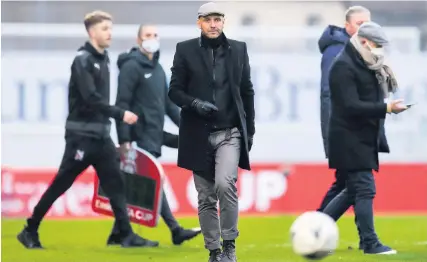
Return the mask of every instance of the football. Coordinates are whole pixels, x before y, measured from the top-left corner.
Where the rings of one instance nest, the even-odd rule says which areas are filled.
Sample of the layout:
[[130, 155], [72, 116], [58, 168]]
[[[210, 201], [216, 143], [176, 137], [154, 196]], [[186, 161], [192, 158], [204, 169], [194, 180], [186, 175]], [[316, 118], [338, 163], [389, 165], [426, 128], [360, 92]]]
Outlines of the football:
[[339, 239], [339, 230], [334, 220], [329, 216], [323, 213], [315, 211], [310, 211], [302, 214], [294, 221], [290, 229], [291, 240], [293, 251], [297, 254], [311, 260], [319, 260], [329, 255], [337, 248]]

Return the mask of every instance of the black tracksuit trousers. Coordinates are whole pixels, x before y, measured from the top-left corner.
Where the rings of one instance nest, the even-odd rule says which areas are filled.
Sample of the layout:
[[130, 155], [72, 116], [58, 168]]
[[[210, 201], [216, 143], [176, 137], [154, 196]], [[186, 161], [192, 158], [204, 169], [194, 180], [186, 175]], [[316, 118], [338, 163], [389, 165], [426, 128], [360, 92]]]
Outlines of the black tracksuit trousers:
[[119, 153], [110, 137], [101, 139], [75, 135], [69, 135], [66, 139], [66, 147], [58, 173], [35, 207], [32, 215], [27, 221], [29, 230], [37, 231], [41, 221], [56, 200], [71, 187], [77, 177], [88, 167], [92, 165], [96, 171], [98, 177], [102, 188], [109, 198], [111, 206], [115, 216], [120, 233], [124, 237], [133, 233], [127, 211], [126, 204], [124, 182], [121, 174]]

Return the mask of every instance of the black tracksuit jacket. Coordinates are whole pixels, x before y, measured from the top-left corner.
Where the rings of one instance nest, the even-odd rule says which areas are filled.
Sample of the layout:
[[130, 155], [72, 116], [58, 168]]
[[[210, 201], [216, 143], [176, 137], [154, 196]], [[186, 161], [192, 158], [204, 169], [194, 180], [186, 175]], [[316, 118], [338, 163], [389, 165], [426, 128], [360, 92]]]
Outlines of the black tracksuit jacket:
[[[174, 123], [179, 127], [180, 115], [180, 111], [178, 107], [169, 100], [168, 93], [168, 86], [165, 73], [162, 67], [159, 63], [159, 52], [155, 53], [153, 59], [149, 60], [147, 56], [141, 52], [138, 47], [134, 47], [127, 52], [120, 54], [117, 63], [119, 70], [117, 98], [116, 99], [116, 106], [129, 110], [137, 114], [139, 118], [137, 123], [131, 126], [124, 123], [120, 123], [116, 124], [119, 143], [136, 141], [138, 146], [158, 157], [161, 156], [161, 146], [164, 144], [168, 146], [168, 138], [173, 135], [163, 132], [165, 115], [169, 116]], [[176, 143], [173, 147], [177, 147], [177, 138]]]
[[109, 58], [106, 51], [102, 54], [97, 51], [88, 41], [85, 45], [78, 49], [78, 52], [72, 63], [68, 97], [69, 105], [69, 112], [66, 122], [66, 136], [75, 135], [85, 136], [97, 138], [110, 138], [110, 129], [111, 123], [109, 117], [114, 118], [117, 122], [121, 122], [124, 114], [124, 110], [118, 107], [109, 104], [110, 92], [110, 81]]

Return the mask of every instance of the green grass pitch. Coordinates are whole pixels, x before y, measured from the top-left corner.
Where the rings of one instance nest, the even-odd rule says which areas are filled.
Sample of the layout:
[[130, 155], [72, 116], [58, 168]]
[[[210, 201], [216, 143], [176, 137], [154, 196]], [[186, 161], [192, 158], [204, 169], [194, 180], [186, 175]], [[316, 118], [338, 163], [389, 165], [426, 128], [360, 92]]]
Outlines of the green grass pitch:
[[[204, 248], [202, 235], [178, 247], [172, 245], [169, 232], [163, 222], [155, 229], [142, 228], [135, 225], [135, 231], [150, 239], [161, 241], [159, 248], [143, 248], [123, 249], [119, 247], [107, 247], [105, 243], [112, 225], [112, 220], [48, 220], [43, 223], [40, 229], [40, 235], [44, 250], [27, 250], [19, 244], [15, 236], [22, 228], [25, 221], [2, 219], [2, 234], [1, 240], [2, 250], [1, 261], [6, 262], [141, 262], [149, 261], [156, 262], [176, 261], [189, 262], [208, 261], [207, 252]], [[419, 262], [427, 262], [427, 216], [376, 216], [376, 228], [382, 242], [398, 250], [398, 255], [390, 256], [379, 256], [365, 255], [357, 249], [358, 239], [352, 216], [346, 216], [338, 223], [340, 230], [340, 245], [335, 253], [322, 261], [329, 262], [380, 262], [384, 261]], [[241, 217], [239, 223], [240, 236], [236, 242], [238, 262], [297, 262], [306, 260], [292, 253], [289, 241], [289, 228], [295, 217], [289, 216], [277, 217]], [[198, 222], [196, 218], [183, 218], [179, 220], [182, 225], [188, 227], [198, 227]], [[352, 246], [356, 249], [348, 250], [348, 246]]]

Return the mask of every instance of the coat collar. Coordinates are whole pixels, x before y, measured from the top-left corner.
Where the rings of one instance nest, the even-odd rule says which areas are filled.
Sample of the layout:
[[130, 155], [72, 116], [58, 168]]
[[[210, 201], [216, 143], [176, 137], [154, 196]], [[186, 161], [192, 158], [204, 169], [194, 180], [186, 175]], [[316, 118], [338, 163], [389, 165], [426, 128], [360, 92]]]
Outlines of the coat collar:
[[354, 62], [354, 63], [363, 68], [368, 68], [364, 61], [362, 57], [350, 41], [348, 41], [344, 49], [344, 50]]
[[[228, 49], [232, 48], [231, 47], [231, 46], [227, 38], [223, 32], [220, 37], [222, 38], [222, 43], [220, 44]], [[198, 39], [199, 47], [207, 47], [206, 42], [205, 44], [202, 38], [202, 37], [201, 35]]]

